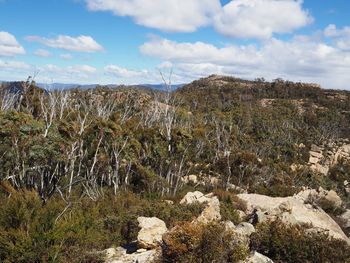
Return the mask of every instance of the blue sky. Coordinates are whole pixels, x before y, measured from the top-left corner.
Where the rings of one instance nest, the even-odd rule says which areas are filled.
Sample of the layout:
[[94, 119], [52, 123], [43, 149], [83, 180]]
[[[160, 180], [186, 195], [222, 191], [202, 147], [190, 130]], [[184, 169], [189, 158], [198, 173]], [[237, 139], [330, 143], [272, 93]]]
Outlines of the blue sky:
[[295, 81], [316, 82], [327, 88], [350, 89], [350, 23], [347, 13], [350, 8], [350, 1], [344, 0], [221, 0], [13, 0], [0, 0], [0, 80], [14, 80], [25, 79], [27, 75], [37, 73], [36, 80], [42, 82], [87, 83], [126, 83], [155, 83], [162, 82], [158, 71], [167, 72], [173, 70], [173, 82], [182, 83], [212, 74], [224, 74], [250, 79], [263, 77], [269, 80], [279, 77]]

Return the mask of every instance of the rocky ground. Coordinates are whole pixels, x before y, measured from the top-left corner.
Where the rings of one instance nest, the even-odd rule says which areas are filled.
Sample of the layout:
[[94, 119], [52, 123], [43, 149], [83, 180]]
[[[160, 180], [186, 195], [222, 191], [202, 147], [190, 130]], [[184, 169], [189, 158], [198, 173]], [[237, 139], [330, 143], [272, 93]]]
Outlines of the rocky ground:
[[[214, 222], [221, 224], [225, 227], [226, 231], [232, 233], [235, 240], [249, 249], [250, 236], [255, 232], [255, 225], [262, 222], [280, 220], [286, 224], [307, 226], [307, 231], [319, 233], [327, 233], [334, 238], [343, 240], [350, 244], [350, 240], [332, 217], [315, 204], [320, 199], [326, 199], [335, 206], [342, 207], [342, 201], [336, 192], [323, 190], [306, 189], [293, 196], [281, 198], [254, 194], [238, 194], [238, 197], [247, 203], [247, 209], [238, 211], [241, 218], [242, 222], [237, 225], [230, 221], [223, 221], [220, 212], [220, 203], [218, 197], [212, 193], [204, 194], [198, 191], [192, 192], [188, 192], [179, 203], [184, 204], [203, 203], [205, 207], [200, 215], [190, 223], [194, 225], [205, 225]], [[106, 263], [141, 263], [162, 262], [162, 244], [177, 228], [168, 229], [165, 223], [161, 220], [155, 217], [150, 218], [144, 217], [139, 217], [138, 220], [140, 230], [136, 241], [128, 246], [124, 247], [111, 248], [104, 251], [105, 259]], [[242, 263], [264, 263], [273, 262], [271, 259], [257, 252], [252, 250], [249, 255]], [[350, 210], [348, 210], [340, 216], [344, 221], [346, 226], [350, 226]], [[170, 201], [168, 205], [174, 205]]]

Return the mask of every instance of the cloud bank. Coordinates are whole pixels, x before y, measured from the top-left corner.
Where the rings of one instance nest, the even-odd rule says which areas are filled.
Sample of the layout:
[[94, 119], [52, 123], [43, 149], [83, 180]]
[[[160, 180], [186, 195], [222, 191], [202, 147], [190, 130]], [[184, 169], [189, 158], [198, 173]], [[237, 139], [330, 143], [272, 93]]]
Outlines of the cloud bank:
[[312, 22], [313, 18], [309, 15], [308, 11], [303, 9], [301, 0], [233, 0], [222, 7], [220, 0], [110, 0], [85, 0], [88, 9], [92, 11], [108, 11], [117, 16], [129, 16], [138, 24], [150, 28], [156, 29], [167, 32], [192, 32], [201, 27], [211, 25], [220, 33], [229, 37], [242, 38], [254, 38], [261, 39], [270, 37], [275, 33], [290, 33]]
[[26, 39], [27, 41], [36, 42], [40, 43], [46, 46], [53, 48], [61, 49], [69, 51], [84, 52], [90, 53], [95, 52], [102, 51], [104, 50], [102, 46], [94, 40], [91, 36], [87, 36], [83, 35], [77, 37], [73, 37], [65, 35], [60, 35], [55, 38], [48, 38], [37, 36], [27, 36]]
[[268, 40], [259, 45], [238, 45], [232, 44], [221, 47], [202, 42], [178, 42], [162, 38], [154, 38], [140, 46], [140, 51], [143, 55], [148, 56], [166, 61], [172, 65], [177, 73], [191, 79], [206, 76], [210, 74], [227, 74], [245, 78], [249, 78], [264, 77], [268, 79], [281, 78], [297, 81], [316, 82], [321, 84], [325, 87], [332, 88], [336, 88], [349, 89], [350, 77], [348, 73], [350, 69], [350, 52], [344, 49], [341, 45], [346, 29], [334, 31], [330, 38], [329, 31], [327, 27], [324, 39], [315, 39], [304, 36], [298, 36], [291, 40], [285, 41], [274, 38]]
[[13, 56], [25, 54], [25, 51], [23, 47], [19, 44], [14, 36], [8, 32], [0, 31], [0, 57], [3, 56]]

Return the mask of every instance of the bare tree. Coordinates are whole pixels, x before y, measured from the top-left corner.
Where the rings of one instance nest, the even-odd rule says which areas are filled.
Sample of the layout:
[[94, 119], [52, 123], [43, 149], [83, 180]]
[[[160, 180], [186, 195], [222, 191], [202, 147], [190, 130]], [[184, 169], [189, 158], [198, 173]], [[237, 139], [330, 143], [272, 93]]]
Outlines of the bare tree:
[[155, 94], [155, 98], [149, 105], [148, 104], [146, 109], [142, 111], [141, 116], [142, 125], [146, 127], [150, 127], [156, 123], [160, 120], [162, 115], [162, 111], [160, 105], [159, 99], [157, 94]]
[[95, 105], [96, 111], [98, 116], [105, 120], [107, 120], [111, 115], [114, 111], [116, 107], [115, 100], [116, 99], [112, 96], [110, 96], [105, 99], [101, 100], [96, 100], [97, 102]]
[[14, 109], [17, 101], [18, 101], [18, 94], [14, 94], [8, 91], [4, 91], [0, 93], [1, 99], [1, 105], [0, 110], [3, 111], [8, 111]]
[[47, 137], [49, 130], [52, 125], [56, 115], [57, 106], [58, 102], [57, 97], [53, 94], [55, 93], [50, 92], [46, 95], [43, 91], [39, 98], [40, 102], [42, 116], [44, 120], [45, 124], [44, 137]]
[[121, 145], [120, 144], [119, 146], [117, 142], [113, 142], [112, 146], [112, 150], [113, 156], [112, 154], [111, 159], [113, 159], [112, 166], [113, 173], [112, 180], [111, 180], [113, 184], [114, 188], [114, 194], [117, 194], [117, 189], [118, 191], [120, 181], [119, 174], [120, 162], [120, 158], [121, 154], [126, 146], [128, 141], [128, 137], [127, 136]]
[[57, 116], [59, 120], [62, 120], [63, 117], [65, 112], [69, 107], [69, 105], [71, 102], [71, 96], [70, 91], [58, 90], [59, 91], [54, 91], [54, 95], [56, 96], [57, 104], [57, 108], [58, 116]]
[[166, 91], [164, 99], [164, 103], [165, 105], [163, 113], [163, 123], [165, 130], [166, 136], [168, 143], [168, 149], [169, 155], [171, 152], [171, 147], [172, 131], [175, 120], [176, 109], [174, 103], [174, 101], [172, 97], [172, 83], [171, 85], [172, 70], [170, 71], [168, 82], [163, 76], [162, 72], [160, 72]]

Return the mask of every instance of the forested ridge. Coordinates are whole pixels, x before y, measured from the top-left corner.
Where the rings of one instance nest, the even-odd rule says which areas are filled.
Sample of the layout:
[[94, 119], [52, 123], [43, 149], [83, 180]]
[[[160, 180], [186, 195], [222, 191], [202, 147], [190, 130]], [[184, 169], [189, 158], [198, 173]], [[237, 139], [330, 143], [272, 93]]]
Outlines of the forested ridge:
[[[221, 210], [227, 212], [227, 219], [238, 223], [237, 200], [233, 197], [238, 189], [252, 193], [284, 197], [298, 193], [304, 188], [335, 190], [343, 202], [342, 210], [350, 207], [350, 194], [344, 181], [350, 181], [350, 162], [345, 158], [330, 166], [326, 176], [312, 168], [309, 162], [311, 149], [316, 145], [327, 149], [328, 145], [350, 144], [350, 92], [323, 89], [314, 84], [295, 83], [279, 79], [269, 82], [262, 79], [251, 81], [215, 75], [192, 82], [176, 90], [172, 90], [170, 83], [165, 83], [165, 92], [139, 87], [112, 88], [100, 86], [94, 89], [46, 90], [36, 87], [34, 80], [4, 84], [0, 87], [0, 262], [100, 262], [98, 258], [89, 253], [133, 241], [137, 230], [136, 216], [158, 216], [171, 226], [181, 221], [188, 221], [199, 214], [200, 207], [195, 205], [179, 207], [166, 205], [163, 200], [170, 199], [176, 202], [188, 191], [198, 189], [204, 192], [215, 191], [232, 205]], [[322, 207], [334, 217], [343, 211], [332, 207]], [[278, 254], [274, 259], [278, 262], [293, 262], [291, 258]], [[198, 261], [178, 258], [178, 262], [211, 262], [208, 258]], [[261, 236], [257, 236], [256, 247], [264, 243]], [[261, 235], [267, 231], [268, 226], [261, 226]], [[294, 233], [295, 229], [286, 229], [287, 233]], [[303, 239], [302, 247], [310, 241]], [[190, 175], [195, 175], [197, 180], [191, 180]], [[340, 261], [349, 259], [345, 255]], [[234, 263], [238, 258], [230, 257]], [[277, 226], [279, 232], [283, 227]]]

